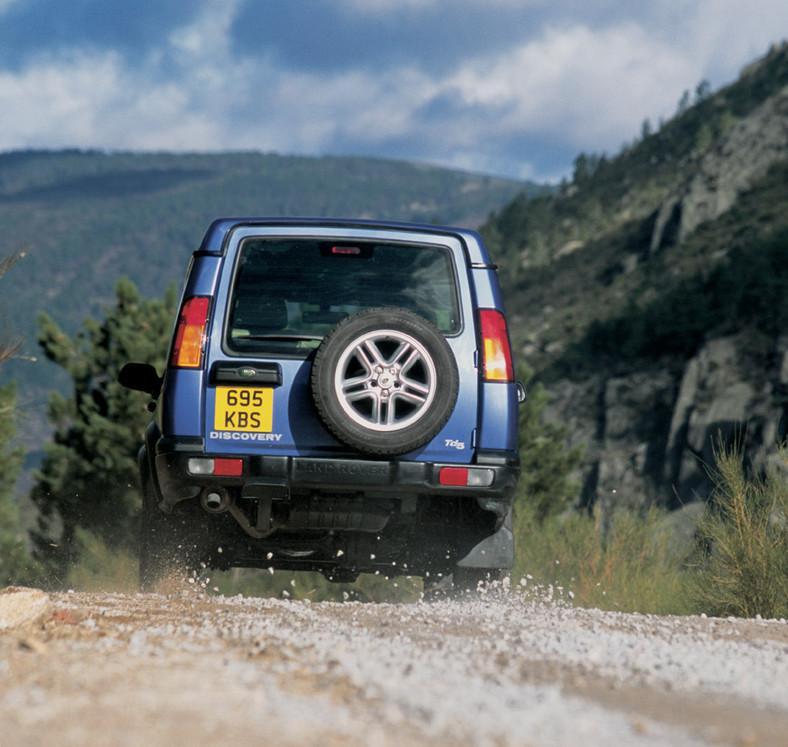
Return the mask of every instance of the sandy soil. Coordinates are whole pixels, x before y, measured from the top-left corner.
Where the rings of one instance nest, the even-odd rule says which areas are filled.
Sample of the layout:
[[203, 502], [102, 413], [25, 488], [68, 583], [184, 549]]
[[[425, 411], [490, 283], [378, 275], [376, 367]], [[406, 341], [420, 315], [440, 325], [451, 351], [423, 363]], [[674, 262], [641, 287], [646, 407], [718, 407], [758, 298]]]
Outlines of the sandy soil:
[[752, 621], [644, 616], [575, 609], [537, 595], [496, 590], [470, 597], [412, 604], [314, 603], [303, 601], [210, 596], [195, 590], [162, 595], [62, 593], [43, 597], [27, 624], [0, 624], [0, 747], [23, 745], [144, 745], [158, 744], [395, 745], [788, 745], [788, 625], [783, 621]]

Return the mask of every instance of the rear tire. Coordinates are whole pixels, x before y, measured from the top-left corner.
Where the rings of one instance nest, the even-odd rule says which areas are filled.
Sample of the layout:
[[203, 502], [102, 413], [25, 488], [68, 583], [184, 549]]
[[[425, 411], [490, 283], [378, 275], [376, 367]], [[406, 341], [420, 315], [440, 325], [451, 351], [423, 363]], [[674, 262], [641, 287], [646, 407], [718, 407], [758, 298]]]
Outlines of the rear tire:
[[158, 508], [152, 483], [149, 479], [143, 493], [143, 507], [141, 521], [140, 561], [139, 578], [141, 592], [156, 592], [161, 583], [167, 579], [181, 580], [199, 569], [201, 547], [199, 540], [200, 533], [195, 521], [194, 506], [189, 502], [176, 505], [170, 515], [165, 514]]

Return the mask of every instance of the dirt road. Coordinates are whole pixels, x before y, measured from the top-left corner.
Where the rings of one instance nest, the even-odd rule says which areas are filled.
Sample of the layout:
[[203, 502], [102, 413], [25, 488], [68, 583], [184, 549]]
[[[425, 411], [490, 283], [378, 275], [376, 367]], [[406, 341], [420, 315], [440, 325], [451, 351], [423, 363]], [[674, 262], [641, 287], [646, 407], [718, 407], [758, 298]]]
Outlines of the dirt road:
[[542, 596], [498, 590], [470, 598], [412, 604], [312, 603], [304, 601], [208, 596], [198, 590], [167, 595], [71, 594], [52, 594], [43, 622], [0, 632], [0, 745], [256, 745], [639, 745], [788, 745], [788, 625], [783, 621], [744, 621], [631, 615], [570, 608]]

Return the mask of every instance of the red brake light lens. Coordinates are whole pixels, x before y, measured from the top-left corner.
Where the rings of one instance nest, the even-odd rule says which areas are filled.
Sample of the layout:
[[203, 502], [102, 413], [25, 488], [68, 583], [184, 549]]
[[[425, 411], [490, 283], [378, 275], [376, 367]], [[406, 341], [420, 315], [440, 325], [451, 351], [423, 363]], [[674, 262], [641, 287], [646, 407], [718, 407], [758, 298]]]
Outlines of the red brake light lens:
[[356, 246], [331, 246], [331, 254], [346, 255], [361, 255], [361, 248]]
[[514, 367], [505, 318], [500, 311], [493, 309], [483, 309], [479, 311], [484, 378], [489, 381], [513, 382], [515, 378]]
[[233, 458], [216, 458], [214, 461], [214, 474], [220, 476], [241, 476], [243, 473], [243, 462], [241, 459]]
[[440, 471], [439, 476], [439, 484], [446, 486], [468, 486], [468, 474], [469, 470], [466, 468], [442, 467]]
[[184, 302], [178, 321], [170, 363], [171, 367], [198, 368], [202, 365], [202, 355], [210, 298], [206, 297], [191, 297]]

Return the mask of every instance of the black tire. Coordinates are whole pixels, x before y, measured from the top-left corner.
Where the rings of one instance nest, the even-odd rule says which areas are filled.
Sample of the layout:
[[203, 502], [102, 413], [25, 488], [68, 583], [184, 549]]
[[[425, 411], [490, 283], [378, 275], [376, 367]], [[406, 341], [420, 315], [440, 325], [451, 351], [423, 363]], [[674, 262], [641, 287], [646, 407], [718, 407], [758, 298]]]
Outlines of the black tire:
[[432, 440], [448, 420], [456, 403], [459, 381], [457, 365], [450, 347], [440, 331], [423, 317], [406, 309], [381, 307], [363, 310], [346, 318], [327, 334], [316, 352], [311, 375], [312, 395], [319, 415], [326, 428], [341, 442], [362, 453], [383, 457], [397, 456], [419, 448]]
[[198, 569], [201, 549], [192, 505], [177, 504], [170, 515], [162, 513], [156, 504], [154, 488], [149, 479], [143, 491], [141, 526], [140, 559], [139, 575], [140, 589], [144, 592], [154, 592], [165, 579], [184, 579], [191, 573]]

